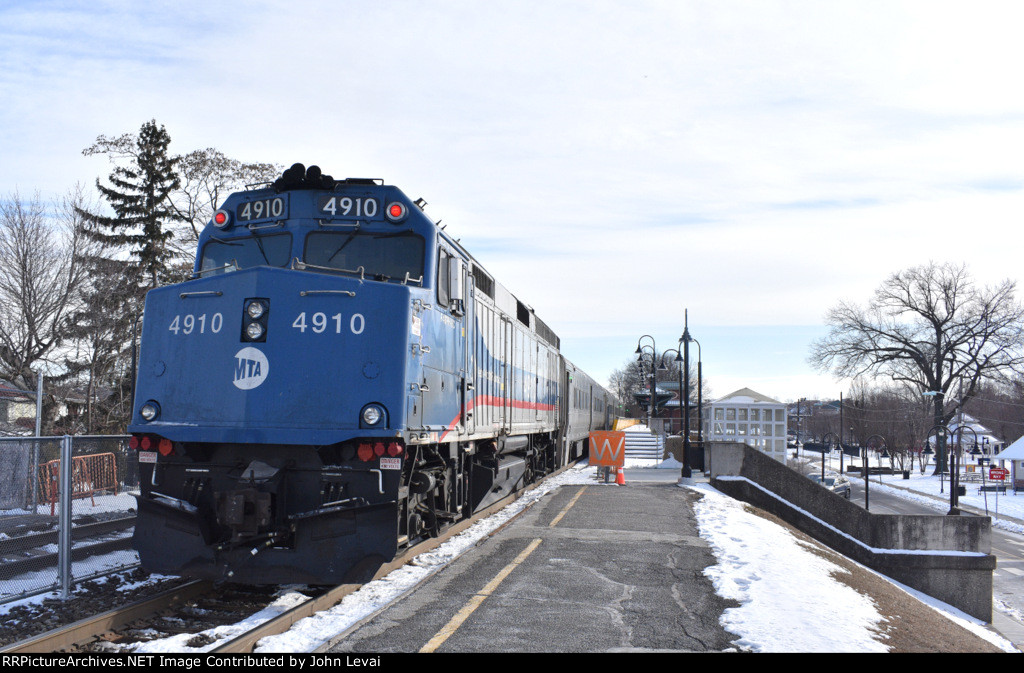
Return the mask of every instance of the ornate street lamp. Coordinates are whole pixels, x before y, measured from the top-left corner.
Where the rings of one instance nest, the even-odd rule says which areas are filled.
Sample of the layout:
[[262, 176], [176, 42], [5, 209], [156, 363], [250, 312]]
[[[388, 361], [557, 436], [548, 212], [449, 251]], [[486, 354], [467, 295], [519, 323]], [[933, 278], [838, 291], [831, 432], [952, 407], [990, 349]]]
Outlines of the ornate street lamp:
[[868, 437], [865, 441], [862, 447], [863, 470], [865, 495], [865, 510], [869, 510], [869, 480], [868, 453], [871, 448], [872, 440], [877, 438], [880, 443], [875, 450], [880, 453], [885, 450], [886, 442], [884, 438], [880, 435], [875, 434]]
[[[655, 385], [656, 371], [655, 360], [657, 352], [654, 338], [649, 335], [643, 335], [638, 341], [637, 348], [635, 352], [638, 356], [637, 360], [641, 365], [641, 374], [643, 377], [644, 348], [651, 348], [651, 371], [650, 398], [648, 408], [648, 425], [649, 429], [653, 430], [652, 423], [655, 407]], [[650, 346], [641, 346], [641, 342], [646, 338], [652, 341]]]
[[[821, 474], [822, 482], [824, 485], [825, 473], [825, 459], [826, 451], [830, 457], [831, 450], [831, 443], [837, 440], [838, 438], [836, 434], [828, 431], [822, 439], [822, 449]], [[842, 447], [840, 443], [840, 451]]]
[[683, 401], [685, 409], [683, 416], [683, 446], [684, 460], [680, 478], [687, 479], [693, 475], [689, 462], [690, 445], [689, 426], [689, 343], [693, 340], [688, 331], [688, 309], [684, 309], [684, 331], [679, 340], [683, 351], [683, 368], [685, 372], [685, 379], [683, 395]]
[[676, 349], [668, 349], [662, 353], [659, 370], [664, 371], [668, 369], [664, 361], [665, 355], [671, 352], [677, 353], [673, 361], [677, 363], [679, 378], [680, 411], [680, 420], [681, 422], [680, 431], [682, 434], [682, 416], [683, 412], [682, 397], [683, 391], [682, 370], [681, 363], [683, 362], [683, 358], [680, 352]]

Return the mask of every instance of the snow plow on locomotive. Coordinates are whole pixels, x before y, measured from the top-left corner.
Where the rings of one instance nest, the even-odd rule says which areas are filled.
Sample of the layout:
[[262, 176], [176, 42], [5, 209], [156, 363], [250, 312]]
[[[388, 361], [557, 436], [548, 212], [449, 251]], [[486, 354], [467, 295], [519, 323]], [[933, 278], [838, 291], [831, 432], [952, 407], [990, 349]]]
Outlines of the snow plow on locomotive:
[[156, 572], [256, 584], [299, 583], [324, 584], [366, 580], [402, 546], [432, 535], [563, 465], [584, 451], [588, 432], [611, 424], [611, 395], [561, 356], [557, 336], [396, 188], [371, 179], [336, 180], [296, 164], [272, 185], [230, 195], [200, 237], [193, 280], [149, 292], [144, 316], [130, 444], [138, 451], [142, 483], [134, 541], [144, 567]]

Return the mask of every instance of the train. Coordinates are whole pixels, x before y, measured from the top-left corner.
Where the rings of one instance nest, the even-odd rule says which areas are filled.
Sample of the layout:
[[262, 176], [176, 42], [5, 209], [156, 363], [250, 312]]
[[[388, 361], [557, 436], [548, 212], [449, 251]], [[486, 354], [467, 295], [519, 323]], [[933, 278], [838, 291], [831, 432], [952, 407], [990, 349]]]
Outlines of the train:
[[612, 428], [614, 395], [564, 357], [557, 334], [424, 212], [425, 203], [378, 179], [335, 179], [314, 166], [294, 164], [276, 180], [228, 195], [200, 234], [191, 279], [150, 290], [145, 298], [129, 444], [138, 457], [140, 484], [133, 541], [143, 567], [151, 572], [249, 584], [330, 584], [366, 581], [403, 548], [433, 536], [587, 453], [589, 432]]

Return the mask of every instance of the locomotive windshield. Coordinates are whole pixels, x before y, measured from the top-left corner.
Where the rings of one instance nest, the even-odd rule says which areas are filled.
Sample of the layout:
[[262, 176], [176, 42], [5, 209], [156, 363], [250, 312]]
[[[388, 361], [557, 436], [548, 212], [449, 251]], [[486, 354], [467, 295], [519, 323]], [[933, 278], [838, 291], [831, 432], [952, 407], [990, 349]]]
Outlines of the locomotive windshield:
[[284, 233], [242, 238], [224, 239], [212, 237], [204, 247], [200, 267], [200, 274], [217, 274], [235, 270], [258, 266], [268, 266], [283, 267], [289, 265], [292, 239], [290, 234]]
[[306, 239], [304, 262], [313, 267], [360, 274], [372, 279], [422, 282], [425, 244], [423, 237], [411, 232], [381, 233], [351, 231], [347, 232], [312, 232]]

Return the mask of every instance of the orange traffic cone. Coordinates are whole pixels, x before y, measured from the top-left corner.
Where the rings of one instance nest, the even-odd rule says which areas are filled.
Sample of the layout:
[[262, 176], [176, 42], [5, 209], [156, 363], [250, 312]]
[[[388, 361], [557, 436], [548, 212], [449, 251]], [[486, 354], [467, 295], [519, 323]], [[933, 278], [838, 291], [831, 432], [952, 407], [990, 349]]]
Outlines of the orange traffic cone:
[[626, 485], [624, 477], [624, 470], [617, 470], [616, 480], [616, 484], [622, 486]]

